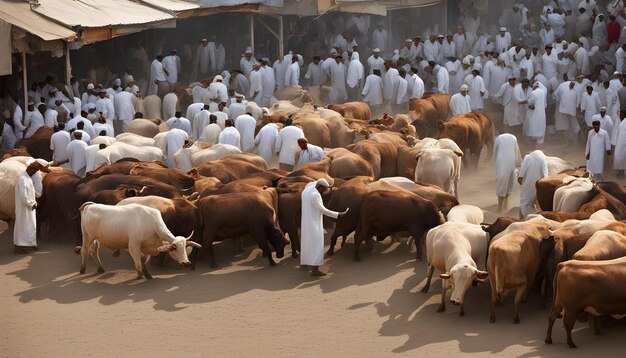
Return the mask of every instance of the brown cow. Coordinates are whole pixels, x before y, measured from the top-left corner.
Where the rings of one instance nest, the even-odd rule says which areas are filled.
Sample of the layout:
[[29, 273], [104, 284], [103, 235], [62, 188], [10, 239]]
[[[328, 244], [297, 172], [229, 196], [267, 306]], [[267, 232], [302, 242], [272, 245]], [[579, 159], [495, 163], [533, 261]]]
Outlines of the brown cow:
[[369, 121], [371, 116], [371, 112], [370, 108], [368, 104], [363, 102], [349, 102], [342, 104], [328, 104], [327, 108], [335, 111], [342, 115], [343, 117]]
[[503, 233], [497, 237], [493, 238], [488, 250], [487, 269], [490, 278], [491, 294], [491, 313], [490, 322], [495, 322], [495, 308], [496, 302], [501, 300], [502, 294], [505, 290], [516, 288], [514, 323], [519, 323], [519, 304], [526, 295], [534, 281], [541, 264], [539, 247], [542, 240], [550, 235], [547, 223], [536, 223], [524, 222], [518, 229]]
[[596, 185], [599, 188], [610, 194], [616, 198], [623, 203], [626, 203], [626, 186], [615, 182], [597, 182]]
[[48, 161], [52, 161], [53, 152], [50, 148], [50, 138], [54, 132], [52, 128], [45, 126], [41, 126], [31, 137], [18, 140], [15, 145], [15, 149], [25, 148], [30, 155], [35, 158], [39, 158], [44, 159]]
[[623, 287], [623, 283], [626, 279], [626, 258], [603, 261], [581, 261], [573, 260], [561, 263], [558, 265], [555, 277], [555, 295], [545, 341], [548, 345], [552, 343], [552, 328], [557, 317], [563, 312], [563, 320], [567, 336], [567, 343], [572, 348], [576, 348], [571, 333], [578, 315], [587, 312], [594, 316], [611, 315], [620, 318], [626, 313], [626, 291]]
[[115, 174], [119, 174], [130, 175], [131, 170], [137, 166], [141, 166], [144, 168], [168, 168], [165, 164], [159, 161], [149, 162], [142, 162], [136, 159], [132, 158], [126, 158], [111, 164], [104, 165], [91, 172], [86, 173], [84, 181], [86, 182], [100, 177], [104, 175]]
[[580, 208], [579, 212], [590, 215], [602, 209], [606, 209], [610, 211], [617, 220], [626, 220], [626, 206], [623, 201], [619, 200], [609, 193], [602, 190], [595, 186], [592, 190], [594, 192], [598, 192], [598, 194], [594, 196], [592, 200], [585, 204]]
[[357, 176], [365, 176], [374, 177], [374, 171], [371, 164], [362, 157], [344, 148], [336, 148], [327, 151], [327, 155], [331, 158], [331, 163], [328, 175], [334, 178], [340, 178], [345, 179]]
[[[440, 130], [440, 138], [450, 138], [458, 145], [461, 150], [469, 149], [470, 154], [473, 155], [474, 167], [476, 169], [483, 147], [487, 145], [488, 151], [488, 158], [491, 158], [493, 151], [495, 132], [492, 120], [482, 113], [465, 113], [452, 118], [449, 122], [440, 122], [439, 128]], [[462, 158], [466, 165], [466, 155]]]
[[[190, 194], [190, 190], [194, 188], [194, 178], [191, 176], [177, 169], [163, 168], [157, 168], [149, 166], [139, 165], [129, 171], [129, 175], [149, 177], [170, 185], [175, 187], [184, 194]], [[174, 234], [178, 236], [189, 236], [180, 234], [182, 235]]]
[[74, 193], [81, 180], [79, 176], [75, 175], [71, 169], [63, 168], [58, 168], [45, 175], [42, 181], [43, 190], [42, 195], [38, 200], [37, 215], [37, 229], [42, 233], [46, 233], [49, 238], [67, 237], [73, 239], [77, 244], [82, 242], [80, 227], [74, 217], [75, 207], [73, 199]]
[[451, 96], [448, 94], [427, 92], [422, 96], [422, 98], [430, 101], [437, 110], [441, 120], [447, 120], [450, 114], [450, 104]]
[[536, 183], [537, 198], [540, 208], [544, 211], [551, 211], [555, 209], [553, 207], [554, 195], [558, 188], [567, 184], [567, 182], [562, 181], [568, 176], [572, 176], [576, 177], [585, 176], [585, 174], [575, 170], [566, 170], [557, 174], [539, 179]]
[[264, 169], [257, 166], [246, 161], [226, 157], [221, 159], [205, 163], [193, 169], [188, 173], [194, 177], [200, 176], [207, 177], [215, 177], [223, 183], [225, 184], [232, 181], [243, 178], [253, 173], [262, 172]]
[[374, 235], [384, 237], [394, 233], [409, 231], [415, 240], [418, 260], [421, 255], [422, 238], [426, 231], [446, 221], [431, 202], [412, 193], [404, 191], [390, 191], [380, 190], [365, 194], [359, 211], [360, 216], [355, 235], [355, 242], [354, 261], [360, 261], [359, 247], [362, 241], [368, 242]]
[[176, 236], [181, 236], [188, 237], [193, 233], [200, 234], [195, 231], [199, 223], [199, 218], [197, 209], [195, 205], [186, 199], [179, 198], [171, 199], [154, 196], [137, 196], [122, 200], [117, 205], [139, 204], [151, 207], [160, 211], [163, 220], [170, 231]]
[[626, 237], [619, 233], [608, 230], [601, 230], [596, 232], [589, 238], [584, 247], [576, 252], [571, 258], [575, 260], [592, 261], [610, 260], [626, 256]]
[[396, 146], [390, 143], [381, 143], [370, 140], [365, 140], [358, 143], [352, 148], [352, 152], [356, 153], [366, 160], [372, 166], [374, 173], [374, 179], [378, 179], [382, 177], [389, 177], [397, 175], [397, 160], [398, 154]]
[[[276, 252], [276, 256], [280, 258], [284, 256], [284, 248], [289, 242], [277, 225], [277, 215], [274, 208], [277, 207], [278, 195], [275, 188], [255, 192], [231, 193], [205, 197], [198, 201], [198, 206], [201, 223], [202, 238], [210, 255], [210, 264], [213, 268], [217, 267], [213, 249], [213, 242], [248, 234], [253, 238], [269, 260], [270, 265], [275, 266], [276, 264], [272, 257], [271, 250], [269, 244], [273, 246]], [[195, 269], [198, 256], [202, 253], [203, 249], [193, 251], [192, 270]]]
[[492, 224], [487, 226], [483, 226], [483, 230], [489, 233], [490, 240], [497, 236], [499, 234], [506, 229], [513, 223], [521, 221], [519, 218], [507, 217], [498, 217]]
[[438, 121], [445, 121], [448, 119], [450, 112], [450, 96], [446, 94], [433, 94], [429, 93], [424, 95], [422, 99], [411, 99], [409, 102], [409, 111], [408, 116], [412, 119], [412, 123], [416, 130], [420, 138], [431, 137], [437, 137], [439, 132], [438, 127]]

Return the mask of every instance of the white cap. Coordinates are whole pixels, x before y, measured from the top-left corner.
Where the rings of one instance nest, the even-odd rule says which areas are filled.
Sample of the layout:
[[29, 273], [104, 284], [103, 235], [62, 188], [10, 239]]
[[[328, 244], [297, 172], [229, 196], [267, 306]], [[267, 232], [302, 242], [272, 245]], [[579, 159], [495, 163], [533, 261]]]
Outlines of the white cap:
[[221, 75], [217, 75], [216, 77], [215, 75], [214, 82], [215, 82], [219, 80], [219, 81], [223, 81], [223, 77]]
[[245, 98], [245, 97], [244, 95], [239, 93], [235, 93], [235, 97], [238, 98]]
[[114, 80], [113, 83], [114, 86], [121, 86], [121, 79], [118, 78]]
[[328, 188], [330, 187], [330, 185], [325, 178], [321, 178], [317, 180], [316, 185], [317, 186], [322, 186]]
[[466, 91], [469, 90], [469, 86], [465, 84], [464, 84], [460, 86], [460, 90], [462, 91]]
[[88, 103], [87, 105], [88, 109], [95, 109], [96, 107], [97, 106], [93, 103]]
[[251, 54], [252, 52], [252, 51], [251, 47], [247, 47], [245, 51], [245, 54]]
[[134, 82], [134, 77], [132, 75], [128, 75], [126, 78], [126, 81], [129, 82]]
[[507, 30], [507, 28], [505, 27], [501, 27], [500, 30], [500, 32], [506, 32]]
[[89, 83], [87, 86], [87, 90], [93, 90], [95, 87], [93, 83]]
[[380, 53], [380, 49], [378, 48], [376, 48], [371, 51], [374, 53]]
[[599, 112], [606, 112], [607, 110], [606, 106], [601, 106], [599, 110], [601, 111]]

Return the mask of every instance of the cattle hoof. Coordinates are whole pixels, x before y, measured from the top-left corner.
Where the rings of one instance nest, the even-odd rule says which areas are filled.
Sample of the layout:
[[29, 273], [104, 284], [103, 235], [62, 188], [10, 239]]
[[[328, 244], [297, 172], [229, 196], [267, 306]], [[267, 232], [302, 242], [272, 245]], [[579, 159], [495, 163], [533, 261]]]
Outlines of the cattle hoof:
[[119, 257], [120, 255], [120, 250], [115, 250], [112, 255], [114, 257]]
[[520, 322], [520, 321], [519, 317], [515, 317], [514, 319], [514, 323], [517, 324], [521, 323]]
[[424, 286], [421, 290], [422, 293], [427, 293], [429, 290], [429, 286]]
[[437, 310], [437, 312], [444, 312], [445, 310], [445, 305], [440, 305]]
[[544, 342], [547, 344], [552, 344], [553, 342], [551, 338], [546, 338]]
[[80, 246], [76, 246], [74, 249], [74, 253], [76, 254], [80, 254], [81, 252], [82, 247]]
[[153, 278], [151, 275], [147, 274], [145, 276], [146, 279], [150, 280], [154, 279]]
[[80, 274], [84, 274], [86, 270], [84, 267], [82, 267], [79, 272]]
[[98, 267], [97, 270], [98, 273], [104, 273], [105, 271], [103, 267]]
[[464, 317], [465, 316], [465, 312], [464, 311], [460, 311], [459, 314], [460, 317]]
[[326, 252], [327, 256], [332, 256], [334, 255], [334, 251], [329, 250]]

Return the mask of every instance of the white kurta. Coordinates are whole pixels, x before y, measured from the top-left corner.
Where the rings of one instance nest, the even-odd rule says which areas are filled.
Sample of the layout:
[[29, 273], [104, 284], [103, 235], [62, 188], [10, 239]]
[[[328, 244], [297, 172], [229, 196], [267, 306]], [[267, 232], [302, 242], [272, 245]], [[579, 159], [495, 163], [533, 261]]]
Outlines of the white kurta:
[[190, 121], [186, 118], [182, 117], [178, 118], [176, 117], [172, 117], [166, 121], [166, 125], [170, 130], [175, 128], [180, 129], [184, 131], [190, 136], [192, 135], [192, 129]]
[[610, 139], [608, 134], [605, 130], [601, 129], [596, 133], [594, 129], [588, 132], [588, 137], [585, 151], [585, 155], [589, 155], [589, 160], [587, 160], [587, 171], [594, 175], [598, 174], [602, 175], [604, 171], [604, 163], [606, 152], [611, 149]]
[[584, 111], [584, 119], [587, 126], [590, 127], [592, 126], [592, 117], [599, 113], [599, 109], [601, 106], [600, 100], [597, 94], [593, 91], [590, 96], [586, 91], [582, 96], [580, 100], [580, 107], [581, 111]]
[[250, 115], [245, 114], [236, 118], [235, 123], [235, 128], [239, 131], [241, 138], [241, 147], [242, 151], [246, 152], [250, 152], [254, 146], [254, 135], [256, 127], [256, 120]]
[[124, 91], [117, 94], [114, 99], [114, 105], [117, 115], [117, 119], [124, 122], [128, 125], [134, 118], [136, 112], [132, 102], [133, 94], [129, 92]]
[[453, 117], [459, 115], [463, 113], [471, 112], [470, 99], [468, 95], [463, 96], [462, 94], [458, 93], [451, 97], [450, 102], [450, 106]]
[[192, 128], [192, 136], [194, 140], [198, 140], [204, 129], [209, 123], [211, 113], [207, 110], [203, 110], [195, 115]]
[[60, 163], [69, 160], [67, 152], [67, 146], [71, 141], [70, 134], [63, 130], [61, 130], [56, 132], [51, 136], [50, 141], [50, 148], [53, 152], [52, 160], [56, 163]]
[[616, 132], [616, 137], [614, 159], [614, 169], [621, 170], [626, 170], [626, 120], [621, 120], [618, 126], [614, 128], [614, 132]]
[[300, 150], [296, 140], [305, 137], [303, 130], [301, 128], [293, 126], [288, 126], [281, 129], [276, 139], [276, 150], [279, 154], [279, 163], [290, 165], [295, 165], [295, 154]]
[[501, 103], [504, 107], [503, 119], [503, 123], [508, 126], [518, 125], [516, 115], [518, 105], [514, 98], [514, 86], [512, 86], [508, 83], [503, 83], [500, 88], [499, 91], [495, 92], [493, 98], [498, 100], [501, 98]]
[[468, 95], [470, 99], [470, 106], [473, 111], [481, 111], [484, 107], [482, 96], [486, 91], [485, 85], [482, 77], [478, 75], [476, 76], [470, 75], [465, 78], [464, 82], [469, 86], [469, 90]]
[[301, 168], [303, 166], [308, 163], [313, 163], [321, 161], [323, 159], [324, 155], [323, 149], [321, 147], [310, 144], [307, 145], [307, 149], [301, 151], [299, 159], [294, 169], [296, 170]]
[[246, 115], [246, 103], [240, 103], [236, 102], [231, 104], [228, 108], [230, 117], [235, 119], [242, 115]]
[[390, 68], [385, 74], [383, 80], [383, 98], [387, 100], [393, 100], [393, 99], [399, 76], [399, 72], [394, 68]]
[[183, 130], [175, 128], [168, 130], [166, 137], [166, 163], [169, 168], [175, 168], [174, 154], [181, 148], [182, 148], [185, 142], [189, 137], [187, 133]]
[[219, 135], [218, 142], [220, 144], [229, 144], [241, 149], [240, 140], [240, 135], [238, 130], [234, 127], [227, 127], [223, 129]]
[[332, 103], [342, 103], [347, 100], [346, 83], [346, 67], [341, 63], [337, 64], [336, 61], [330, 64], [331, 90], [329, 94], [329, 101]]
[[151, 62], [151, 72], [150, 81], [148, 89], [148, 95], [156, 95], [158, 92], [158, 87], [155, 81], [166, 81], [166, 78], [162, 63], [156, 59]]
[[100, 149], [98, 144], [93, 144], [95, 145], [90, 145], [86, 147], [84, 151], [85, 155], [85, 173], [88, 173], [97, 169], [96, 166], [96, 159], [97, 153]]
[[495, 159], [496, 183], [496, 195], [499, 197], [505, 197], [512, 193], [514, 187], [515, 175], [515, 169], [521, 161], [521, 156], [516, 137], [511, 134], [506, 133], [498, 136], [495, 141], [493, 155]]
[[181, 70], [181, 61], [178, 55], [170, 55], [163, 58], [162, 63], [164, 69], [168, 71], [168, 73], [166, 76], [167, 81], [171, 84], [174, 84], [178, 82], [178, 74]]
[[199, 138], [199, 141], [202, 142], [209, 144], [214, 144], [218, 143], [219, 139], [219, 135], [222, 131], [220, 127], [215, 123], [211, 123], [205, 127]]
[[45, 125], [44, 116], [37, 110], [33, 111], [32, 111], [27, 112], [24, 122], [24, 126], [27, 128], [24, 134], [24, 138], [28, 138], [32, 136], [39, 128]]
[[256, 103], [263, 107], [269, 107], [271, 98], [273, 96], [275, 89], [276, 80], [274, 72], [272, 68], [267, 66], [262, 66], [260, 70], [261, 74], [262, 82], [262, 97], [260, 101], [256, 99]]
[[37, 246], [36, 235], [36, 211], [31, 208], [36, 204], [36, 197], [41, 196], [42, 192], [41, 182], [36, 186], [32, 178], [24, 171], [19, 177], [15, 187], [15, 215], [14, 238], [14, 244], [18, 246], [23, 246], [30, 247]]
[[323, 264], [324, 254], [324, 241], [323, 214], [333, 218], [337, 218], [339, 213], [326, 209], [323, 204], [322, 198], [319, 192], [316, 188], [316, 183], [314, 182], [307, 185], [302, 193], [301, 230], [301, 250], [300, 265], [320, 266]]
[[[249, 93], [247, 94], [249, 98], [260, 102], [263, 90], [262, 85], [262, 78], [260, 70], [253, 70], [250, 74], [249, 80], [250, 86]], [[256, 93], [256, 98], [255, 96]]]
[[523, 88], [521, 83], [515, 86], [513, 94], [514, 94], [514, 100], [517, 104], [517, 107], [515, 116], [515, 120], [513, 125], [518, 125], [522, 124], [526, 117], [526, 113], [529, 106], [525, 103], [522, 102], [528, 102], [528, 96], [530, 92], [530, 88], [528, 87], [525, 89]]
[[364, 67], [361, 63], [359, 59], [359, 54], [356, 52], [354, 52], [348, 66], [347, 77], [347, 84], [350, 88], [354, 88], [363, 82], [364, 76]]
[[[528, 99], [529, 108], [527, 110], [525, 120], [523, 124], [523, 131], [524, 135], [534, 138], [544, 138], [546, 127], [546, 108], [547, 104], [546, 100], [547, 96], [546, 92], [543, 88], [539, 87], [530, 92]], [[531, 109], [530, 106], [534, 106], [534, 109]]]
[[85, 173], [86, 162], [85, 155], [85, 149], [88, 145], [82, 140], [72, 140], [67, 147], [67, 152], [70, 162], [70, 167], [74, 173], [82, 177]]
[[521, 185], [520, 202], [520, 209], [522, 217], [535, 212], [534, 204], [536, 199], [536, 181], [544, 177], [548, 176], [547, 160], [543, 152], [536, 150], [525, 156], [520, 169], [519, 177], [524, 178]]
[[382, 94], [383, 88], [382, 78], [380, 76], [371, 74], [367, 77], [365, 83], [362, 93], [363, 101], [368, 103], [371, 106], [378, 106], [383, 104], [383, 98]]
[[300, 67], [297, 61], [296, 63], [292, 63], [286, 68], [285, 75], [285, 87], [288, 87], [295, 86], [299, 85], [300, 71]]
[[277, 125], [273, 123], [270, 123], [261, 128], [254, 140], [254, 144], [258, 146], [258, 151], [260, 156], [269, 164], [273, 157], [275, 150], [274, 151], [277, 135], [278, 137], [278, 129]]

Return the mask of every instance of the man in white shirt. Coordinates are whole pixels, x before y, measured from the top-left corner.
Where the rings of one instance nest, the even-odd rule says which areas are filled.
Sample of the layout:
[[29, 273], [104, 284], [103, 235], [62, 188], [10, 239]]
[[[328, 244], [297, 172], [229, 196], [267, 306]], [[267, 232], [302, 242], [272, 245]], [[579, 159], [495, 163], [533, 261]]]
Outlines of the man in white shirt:
[[222, 131], [217, 122], [217, 117], [214, 113], [209, 116], [209, 124], [205, 127], [200, 136], [198, 140], [201, 142], [209, 144], [214, 144], [218, 143], [219, 139], [219, 135]]
[[600, 113], [593, 116], [592, 119], [592, 124], [595, 120], [600, 122], [600, 128], [606, 131], [611, 139], [612, 144], [614, 144], [612, 139], [613, 137], [613, 121], [610, 116], [607, 115], [607, 107], [602, 105], [599, 109]]
[[323, 83], [322, 70], [322, 66], [320, 62], [321, 60], [319, 56], [314, 56], [312, 62], [308, 66], [307, 71], [304, 76], [309, 82], [311, 86], [321, 86]]
[[258, 147], [258, 153], [269, 165], [273, 157], [275, 151], [275, 147], [276, 139], [278, 135], [279, 131], [278, 125], [274, 123], [268, 123], [260, 129], [254, 140], [254, 144]]
[[253, 68], [253, 66], [256, 62], [252, 55], [252, 51], [251, 47], [247, 47], [244, 54], [241, 58], [240, 63], [240, 68], [244, 75], [248, 78], [250, 78], [250, 74]]
[[29, 105], [29, 110], [26, 114], [24, 121], [24, 125], [25, 129], [24, 138], [29, 138], [41, 127], [45, 125], [45, 121], [43, 115], [46, 110], [45, 104], [40, 104], [37, 109], [30, 111], [31, 107]]
[[93, 129], [95, 133], [95, 136], [103, 136], [114, 137], [114, 130], [110, 125], [106, 123], [106, 120], [102, 117], [101, 116], [97, 122], [93, 124]]
[[175, 116], [171, 118], [166, 121], [166, 125], [169, 129], [173, 129], [175, 128], [180, 129], [186, 132], [188, 136], [192, 136], [192, 129], [190, 121], [186, 118], [182, 117], [182, 112], [180, 111], [176, 111]]
[[460, 87], [460, 92], [452, 96], [450, 100], [450, 105], [452, 116], [456, 116], [465, 113], [471, 112], [470, 99], [468, 95], [469, 86], [465, 84]]
[[580, 109], [584, 118], [585, 123], [587, 126], [588, 130], [590, 130], [592, 126], [592, 117], [598, 113], [601, 106], [600, 100], [598, 95], [593, 90], [593, 86], [589, 85], [586, 88], [586, 92], [582, 96], [580, 100]]
[[501, 27], [498, 36], [496, 36], [496, 51], [500, 53], [508, 52], [506, 51], [510, 48], [511, 41], [511, 36], [506, 27]]
[[295, 160], [295, 156], [298, 149], [298, 139], [304, 137], [304, 133], [302, 129], [292, 125], [292, 119], [288, 119], [284, 122], [284, 126], [280, 131], [276, 139], [275, 149], [276, 153], [279, 157], [279, 169], [287, 171], [292, 171], [294, 168]]
[[88, 145], [82, 139], [82, 133], [78, 131], [74, 131], [71, 135], [75, 138], [67, 145], [67, 152], [69, 159], [70, 164], [70, 168], [74, 171], [75, 174], [81, 177], [84, 177], [85, 173], [86, 162], [85, 157], [85, 149]]
[[607, 132], [600, 128], [600, 121], [595, 121], [591, 124], [593, 129], [588, 132], [587, 142], [585, 152], [587, 163], [587, 170], [591, 175], [595, 182], [604, 181], [604, 168], [605, 156], [611, 156], [611, 145], [609, 136]]
[[472, 70], [472, 74], [467, 76], [464, 81], [469, 87], [468, 97], [470, 98], [470, 103], [471, 111], [476, 112], [482, 112], [484, 108], [483, 99], [486, 90], [483, 79], [479, 74], [479, 70]]
[[235, 97], [236, 101], [230, 104], [229, 109], [229, 115], [230, 117], [235, 119], [242, 115], [246, 114], [246, 109], [247, 101], [245, 101], [245, 97], [241, 94], [239, 93], [235, 93]]
[[50, 148], [53, 152], [52, 158], [55, 166], [60, 166], [65, 163], [69, 162], [69, 159], [67, 151], [67, 147], [71, 140], [69, 133], [64, 130], [66, 124], [62, 122], [58, 124], [58, 125], [50, 139]]
[[96, 103], [96, 111], [100, 113], [106, 119], [108, 124], [112, 126], [114, 125], [113, 121], [115, 117], [115, 108], [112, 100], [108, 98], [105, 90], [101, 89], [99, 92], [99, 98]]
[[225, 127], [219, 135], [218, 142], [220, 144], [229, 144], [241, 149], [240, 140], [241, 139], [239, 131], [235, 128], [232, 120], [229, 119], [225, 121]]
[[294, 54], [291, 59], [293, 59], [291, 63], [287, 68], [285, 74], [285, 87], [297, 86], [299, 85], [300, 71], [300, 67], [298, 62], [299, 58], [298, 54]]
[[554, 93], [554, 96], [557, 102], [557, 112], [555, 116], [555, 129], [562, 132], [563, 138], [566, 141], [575, 139], [580, 129], [576, 115], [578, 114], [576, 110], [580, 101], [576, 87], [577, 82], [569, 81], [559, 85]]
[[239, 131], [240, 137], [241, 150], [245, 152], [251, 153], [254, 146], [254, 138], [256, 126], [256, 121], [251, 115], [247, 114], [239, 115], [235, 120], [235, 128]]
[[324, 157], [324, 153], [322, 148], [308, 143], [308, 140], [304, 137], [297, 139], [298, 146], [299, 146], [301, 150], [299, 159], [294, 169], [297, 170], [303, 166], [308, 163], [313, 163], [321, 161]]
[[162, 55], [158, 55], [151, 63], [151, 71], [150, 82], [148, 91], [148, 95], [157, 95], [163, 99], [163, 96], [169, 92], [169, 85], [166, 78], [168, 71], [164, 68], [162, 63], [163, 57]]
[[130, 90], [130, 88], [126, 88], [126, 90], [119, 93], [114, 97], [115, 108], [117, 116], [117, 120], [120, 121], [121, 127], [121, 133], [126, 133], [128, 130], [128, 126], [134, 118], [135, 114], [135, 109], [132, 101], [135, 96]]
[[[94, 90], [96, 88], [95, 87], [92, 82], [87, 85], [87, 91], [82, 95], [81, 102], [84, 106], [85, 105], [89, 103], [93, 103], [95, 104], [98, 98]], [[75, 115], [77, 114], [76, 112]]]
[[260, 70], [260, 63], [255, 63], [250, 74], [249, 81], [250, 83], [248, 96], [250, 101], [257, 102], [259, 104], [261, 99], [263, 90], [262, 85], [262, 80], [263, 82], [262, 76]]
[[373, 111], [376, 111], [383, 103], [383, 84], [380, 70], [375, 69], [373, 73], [366, 78], [365, 84], [363, 90], [361, 94], [363, 97], [363, 101], [369, 104]]
[[376, 27], [372, 34], [372, 44], [371, 42], [372, 47], [379, 49], [381, 53], [387, 53], [388, 49], [387, 46], [387, 42], [388, 38], [387, 31], [385, 30], [382, 22], [379, 22]]
[[169, 84], [173, 86], [178, 82], [178, 78], [181, 71], [181, 62], [180, 58], [177, 54], [177, 50], [173, 49], [170, 55], [163, 58], [162, 63], [163, 67], [167, 72], [166, 80]]
[[385, 69], [385, 63], [384, 59], [380, 56], [380, 51], [382, 51], [378, 48], [376, 48], [372, 50], [372, 54], [368, 59], [369, 74], [373, 74], [373, 71], [376, 69], [380, 70], [381, 76]]

